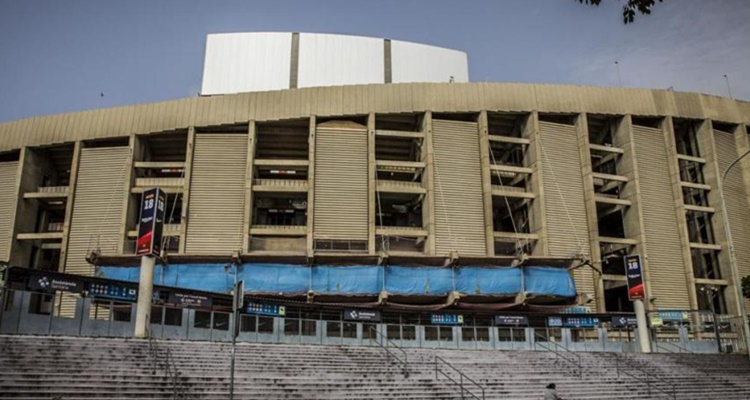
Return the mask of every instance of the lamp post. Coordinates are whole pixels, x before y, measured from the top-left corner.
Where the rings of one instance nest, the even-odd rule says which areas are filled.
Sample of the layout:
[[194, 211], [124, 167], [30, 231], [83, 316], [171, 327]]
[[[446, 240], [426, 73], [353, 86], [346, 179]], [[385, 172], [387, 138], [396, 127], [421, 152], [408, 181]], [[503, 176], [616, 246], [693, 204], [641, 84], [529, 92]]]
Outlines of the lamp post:
[[724, 184], [726, 177], [730, 171], [736, 164], [750, 153], [750, 150], [748, 150], [733, 161], [726, 169], [723, 173], [719, 181], [719, 192], [726, 239], [728, 243], [728, 247], [730, 258], [730, 267], [734, 284], [739, 307], [739, 311], [742, 318], [743, 329], [748, 357], [750, 357], [750, 327], [748, 324], [748, 316], [745, 308], [740, 279], [731, 231], [729, 223], [730, 223], [727, 211], [724, 190]]

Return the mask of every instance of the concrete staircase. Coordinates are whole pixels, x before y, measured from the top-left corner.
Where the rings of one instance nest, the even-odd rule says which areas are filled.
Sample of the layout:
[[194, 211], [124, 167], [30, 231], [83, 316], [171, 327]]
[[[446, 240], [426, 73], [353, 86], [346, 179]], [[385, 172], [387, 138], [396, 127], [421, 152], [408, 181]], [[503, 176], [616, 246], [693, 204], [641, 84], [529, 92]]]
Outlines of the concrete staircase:
[[[486, 399], [541, 399], [544, 386], [553, 381], [566, 399], [666, 399], [672, 397], [652, 387], [651, 395], [644, 381], [662, 379], [669, 383], [657, 385], [669, 393], [675, 384], [678, 399], [750, 399], [750, 365], [746, 357], [728, 355], [579, 353], [583, 367], [581, 377], [578, 368], [548, 352], [475, 351], [407, 349], [411, 375], [406, 379], [395, 365], [386, 365], [383, 350], [377, 347], [320, 346], [238, 343], [235, 385], [235, 399], [461, 399], [457, 388], [442, 376], [436, 382], [434, 356], [440, 356], [486, 388]], [[0, 398], [61, 400], [84, 399], [168, 399], [173, 397], [172, 381], [165, 376], [163, 361], [154, 368], [147, 340], [64, 337], [0, 336]], [[225, 343], [175, 341], [158, 341], [155, 346], [162, 361], [169, 351], [178, 372], [177, 384], [181, 398], [200, 399], [228, 399], [230, 346]], [[615, 359], [626, 373], [618, 374]], [[443, 366], [445, 372], [459, 378]]]

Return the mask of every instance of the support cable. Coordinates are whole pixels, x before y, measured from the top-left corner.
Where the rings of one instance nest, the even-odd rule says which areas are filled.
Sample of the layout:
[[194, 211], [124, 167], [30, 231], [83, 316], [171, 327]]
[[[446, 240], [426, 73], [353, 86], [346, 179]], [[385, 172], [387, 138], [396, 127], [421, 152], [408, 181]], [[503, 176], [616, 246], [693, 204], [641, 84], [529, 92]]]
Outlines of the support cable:
[[[503, 196], [508, 211], [512, 226], [514, 232], [516, 236], [516, 245], [520, 247], [521, 253], [528, 245], [528, 238], [526, 238], [524, 244], [518, 236], [519, 232], [516, 225], [512, 210], [509, 203], [507, 196]], [[493, 165], [497, 165], [491, 143], [489, 146], [489, 150]], [[505, 187], [502, 181], [502, 177], [499, 171], [495, 171], [501, 187], [505, 190]]]

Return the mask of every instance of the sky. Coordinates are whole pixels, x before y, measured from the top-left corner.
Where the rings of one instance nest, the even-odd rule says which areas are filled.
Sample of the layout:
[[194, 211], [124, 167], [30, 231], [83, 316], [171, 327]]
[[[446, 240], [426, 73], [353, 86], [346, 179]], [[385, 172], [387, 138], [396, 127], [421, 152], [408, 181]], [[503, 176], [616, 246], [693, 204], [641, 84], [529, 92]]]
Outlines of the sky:
[[287, 31], [349, 34], [403, 40], [462, 50], [468, 52], [471, 82], [483, 81], [618, 86], [618, 65], [623, 86], [680, 90], [729, 96], [724, 74], [728, 75], [732, 96], [750, 101], [750, 0], [666, 0], [655, 5], [652, 16], [637, 16], [635, 24], [622, 24], [621, 7], [625, 0], [604, 0], [600, 7], [581, 5], [575, 0], [251, 0], [240, 1], [154, 0], [103, 1], [97, 0], [0, 0], [0, 122], [51, 114], [196, 96], [200, 90], [206, 35], [210, 33], [264, 31]]

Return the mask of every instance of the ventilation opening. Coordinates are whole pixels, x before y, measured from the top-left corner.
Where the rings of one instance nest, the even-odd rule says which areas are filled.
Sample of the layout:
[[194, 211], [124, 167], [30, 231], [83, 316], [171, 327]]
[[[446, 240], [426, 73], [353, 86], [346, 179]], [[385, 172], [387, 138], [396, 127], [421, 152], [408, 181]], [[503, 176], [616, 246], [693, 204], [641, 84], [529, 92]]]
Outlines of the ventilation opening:
[[722, 279], [722, 276], [720, 268], [719, 255], [719, 251], [710, 249], [695, 249], [691, 249], [691, 256], [693, 267], [695, 277], [705, 279]]
[[599, 152], [592, 151], [591, 154], [592, 171], [596, 173], [600, 173], [614, 175], [618, 175], [618, 171], [617, 167], [619, 159], [619, 155], [616, 153], [607, 153], [603, 154]]
[[494, 254], [497, 256], [516, 256], [520, 254], [532, 254], [534, 241], [524, 241], [519, 243], [518, 239], [506, 238], [496, 238], [494, 242]]
[[310, 131], [309, 120], [306, 119], [302, 120], [298, 120], [267, 123], [258, 123], [256, 129], [256, 159], [284, 159], [307, 160], [309, 157], [309, 135]]
[[605, 307], [608, 312], [634, 312], [633, 303], [629, 300], [626, 282], [616, 281], [605, 281]]
[[262, 196], [259, 192], [254, 199], [253, 216], [253, 225], [276, 226], [306, 226], [307, 222], [307, 193], [263, 193]]
[[50, 245], [46, 243], [41, 243], [40, 246], [32, 246], [31, 255], [28, 265], [32, 268], [47, 271], [57, 271], [59, 267], [60, 262], [61, 250], [58, 248], [46, 248]]
[[423, 253], [424, 251], [425, 237], [410, 237], [386, 236], [376, 235], [376, 251], [389, 253], [398, 252], [406, 252]]
[[695, 157], [700, 157], [700, 152], [697, 133], [701, 122], [692, 120], [674, 119], [674, 135], [676, 143], [677, 152], [680, 154]]
[[597, 203], [597, 221], [599, 233], [600, 236], [618, 238], [625, 238], [625, 227], [623, 221], [623, 210], [607, 204]]
[[494, 141], [490, 141], [490, 163], [493, 165], [499, 165], [516, 166], [521, 167], [525, 165], [525, 161], [527, 146], [523, 144]]
[[411, 132], [417, 132], [421, 131], [422, 119], [422, 115], [408, 114], [377, 114], [375, 120], [375, 129], [378, 130], [404, 131]]
[[568, 114], [539, 114], [539, 120], [543, 122], [548, 122], [569, 125], [576, 125], [576, 116]]
[[488, 131], [490, 135], [520, 138], [523, 137], [524, 128], [530, 118], [530, 114], [498, 113], [488, 113]]
[[301, 253], [305, 252], [307, 239], [306, 236], [300, 235], [291, 236], [269, 235], [264, 235], [260, 236], [252, 235], [250, 238], [250, 251], [259, 252], [281, 252], [288, 253], [290, 252]]
[[703, 173], [703, 164], [692, 160], [678, 159], [680, 177], [681, 181], [686, 182], [700, 184], [705, 184], [705, 181]]
[[713, 214], [707, 212], [688, 210], [686, 213], [686, 217], [688, 228], [688, 236], [691, 243], [714, 244], [715, 240], [712, 224], [712, 220]]
[[712, 125], [714, 130], [733, 135], [733, 134], [737, 128], [737, 125], [735, 124], [724, 123], [716, 121], [712, 121]]
[[632, 116], [632, 125], [657, 129], [660, 129], [663, 119], [661, 118], [636, 116]]
[[527, 199], [498, 196], [493, 196], [492, 200], [493, 214], [493, 230], [497, 232], [520, 233], [530, 233], [529, 215], [529, 203]]
[[375, 143], [376, 160], [382, 160], [395, 161], [416, 162], [421, 160], [422, 139], [413, 138], [376, 136]]
[[504, 171], [492, 171], [491, 176], [491, 184], [496, 185], [505, 190], [510, 190], [524, 192], [528, 191], [530, 186], [530, 176], [529, 174]]
[[14, 151], [0, 152], [0, 162], [8, 162], [19, 161], [20, 159], [20, 150], [12, 150]]
[[623, 117], [611, 117], [595, 115], [588, 115], [587, 120], [589, 143], [598, 145], [609, 146], [615, 146], [615, 135], [618, 127]]
[[408, 227], [423, 228], [422, 211], [422, 202], [425, 196], [421, 195], [394, 193], [379, 193], [376, 214], [376, 223], [378, 227]]
[[89, 140], [82, 142], [86, 148], [114, 147], [129, 146], [129, 137], [124, 137], [110, 138]]

